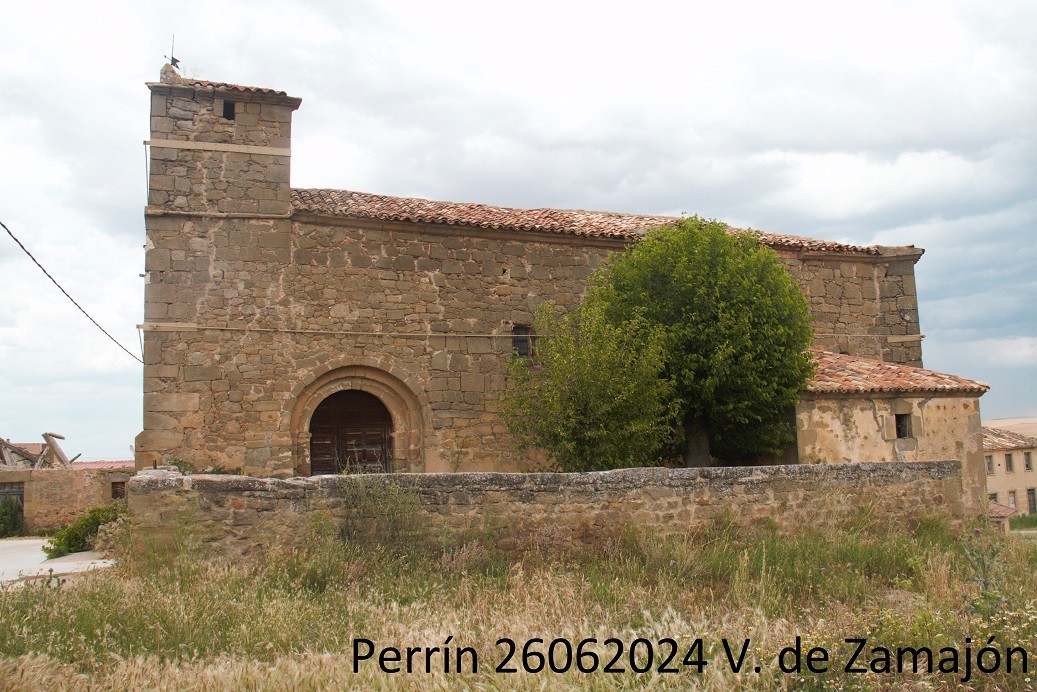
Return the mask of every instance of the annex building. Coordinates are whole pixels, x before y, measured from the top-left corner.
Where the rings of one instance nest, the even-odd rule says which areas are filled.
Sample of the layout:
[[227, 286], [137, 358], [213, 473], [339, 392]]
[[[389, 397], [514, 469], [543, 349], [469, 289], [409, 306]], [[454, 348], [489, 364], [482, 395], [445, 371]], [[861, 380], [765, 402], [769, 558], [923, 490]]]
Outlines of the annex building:
[[[302, 476], [340, 472], [343, 468], [404, 472], [527, 469], [531, 457], [516, 450], [497, 411], [512, 353], [526, 349], [534, 308], [547, 299], [566, 309], [578, 305], [587, 279], [603, 258], [673, 218], [555, 209], [514, 209], [324, 189], [292, 189], [290, 182], [292, 116], [302, 100], [271, 89], [184, 79], [166, 65], [160, 82], [151, 83], [151, 122], [144, 334], [144, 421], [135, 445], [138, 469], [180, 458], [197, 468], [243, 469], [249, 475]], [[923, 369], [914, 270], [923, 250], [907, 247], [863, 247], [765, 232], [759, 238], [776, 251], [811, 302], [819, 370], [797, 406], [798, 443], [786, 460], [807, 463], [962, 460], [976, 499], [986, 498], [978, 402], [987, 385]]]

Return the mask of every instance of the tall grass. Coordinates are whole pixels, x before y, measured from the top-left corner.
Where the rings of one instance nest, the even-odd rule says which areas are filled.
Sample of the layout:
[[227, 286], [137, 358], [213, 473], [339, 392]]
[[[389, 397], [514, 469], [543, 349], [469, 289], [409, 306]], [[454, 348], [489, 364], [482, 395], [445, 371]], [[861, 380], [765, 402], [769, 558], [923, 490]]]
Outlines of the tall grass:
[[[412, 523], [406, 511], [381, 526], [355, 518], [343, 522], [317, 516], [305, 533], [248, 560], [231, 562], [206, 552], [184, 531], [170, 533], [164, 550], [146, 550], [127, 542], [119, 567], [62, 585], [54, 583], [0, 591], [0, 689], [72, 688], [303, 689], [366, 687], [421, 689], [663, 688], [754, 689], [856, 685], [867, 690], [907, 686], [953, 688], [954, 676], [784, 676], [776, 669], [775, 656], [799, 635], [805, 644], [844, 653], [843, 638], [864, 635], [883, 645], [963, 646], [963, 637], [998, 634], [1001, 645], [1022, 642], [1037, 652], [1037, 607], [1033, 602], [1037, 546], [1009, 540], [1003, 544], [1005, 608], [984, 618], [967, 608], [975, 589], [962, 546], [967, 537], [936, 518], [905, 528], [861, 517], [834, 529], [806, 528], [790, 535], [769, 527], [750, 530], [724, 519], [677, 539], [660, 539], [633, 528], [585, 547], [557, 550], [534, 537], [523, 550], [503, 550], [491, 535], [446, 536]], [[532, 637], [600, 640], [593, 650], [606, 657], [605, 638], [676, 639], [685, 649], [701, 636], [709, 664], [701, 674], [689, 668], [678, 674], [493, 673], [504, 649], [495, 644], [503, 636], [521, 643]], [[417, 674], [389, 674], [369, 660], [353, 673], [352, 642], [357, 636], [390, 646], [441, 646], [446, 639], [479, 651], [479, 674], [426, 674], [421, 655]], [[722, 637], [751, 640], [745, 666], [762, 672], [734, 675], [723, 663]], [[1025, 688], [1021, 675], [980, 677], [978, 688]]]

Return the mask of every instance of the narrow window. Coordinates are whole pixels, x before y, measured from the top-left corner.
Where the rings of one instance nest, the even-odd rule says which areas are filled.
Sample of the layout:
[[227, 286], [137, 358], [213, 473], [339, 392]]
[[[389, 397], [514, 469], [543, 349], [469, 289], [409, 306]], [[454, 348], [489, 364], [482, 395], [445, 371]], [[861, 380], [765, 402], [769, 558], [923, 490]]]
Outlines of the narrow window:
[[986, 470], [987, 475], [993, 475], [994, 471], [993, 456], [991, 455], [985, 455]]
[[113, 481], [111, 484], [111, 495], [112, 499], [124, 499], [126, 496], [126, 483], [124, 482]]
[[913, 437], [911, 422], [911, 414], [895, 414], [895, 420], [896, 436], [898, 439], [909, 438]]
[[1011, 508], [1015, 509], [1017, 506], [1017, 499], [1015, 491], [1009, 491], [1008, 503]]
[[0, 482], [0, 504], [5, 510], [10, 511], [9, 506], [13, 503], [22, 520], [18, 523], [24, 522], [24, 482]]
[[223, 118], [231, 121], [235, 120], [235, 104], [232, 100], [223, 99]]
[[994, 493], [989, 493], [988, 497], [988, 501], [996, 503], [998, 500], [998, 493], [996, 492], [992, 492]]
[[534, 342], [535, 336], [532, 327], [528, 325], [514, 325], [512, 329], [512, 345], [514, 353], [519, 357], [527, 358], [533, 356]]
[[1013, 456], [1010, 452], [1005, 455], [1005, 470], [1009, 473], [1014, 472], [1014, 467]]
[[1027, 495], [1028, 513], [1032, 515], [1033, 514], [1037, 514], [1037, 489], [1029, 488], [1027, 491]]
[[1032, 471], [1033, 469], [1032, 457], [1031, 452], [1024, 452], [1024, 467], [1026, 471]]

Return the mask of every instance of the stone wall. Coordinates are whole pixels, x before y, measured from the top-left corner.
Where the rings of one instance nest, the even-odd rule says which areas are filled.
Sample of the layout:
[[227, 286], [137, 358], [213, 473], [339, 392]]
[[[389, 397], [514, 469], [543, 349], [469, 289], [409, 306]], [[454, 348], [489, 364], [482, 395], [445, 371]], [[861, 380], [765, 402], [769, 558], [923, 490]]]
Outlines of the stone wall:
[[850, 254], [807, 252], [800, 253], [780, 252], [783, 261], [809, 300], [815, 331], [814, 345], [824, 350], [920, 367], [923, 363], [914, 267], [924, 251], [909, 247], [883, 247], [881, 255], [865, 257]]
[[[951, 458], [961, 460], [967, 491], [964, 502], [976, 512], [986, 501], [986, 477], [983, 460], [982, 433], [978, 399], [970, 396], [893, 396], [877, 393], [855, 397], [837, 397], [805, 394], [797, 405], [798, 453], [800, 463], [846, 464], [866, 460], [880, 462], [925, 462]], [[898, 439], [895, 421], [896, 413], [910, 416], [910, 435]]]
[[958, 520], [969, 515], [962, 501], [961, 465], [956, 460], [939, 462], [684, 469], [645, 468], [575, 474], [529, 473], [404, 474], [273, 479], [218, 475], [181, 476], [177, 471], [142, 471], [128, 484], [130, 519], [142, 538], [159, 538], [176, 526], [192, 532], [230, 554], [245, 554], [268, 547], [279, 539], [298, 534], [316, 512], [326, 511], [339, 520], [350, 514], [350, 499], [361, 493], [378, 495], [378, 489], [392, 484], [411, 489], [418, 498], [419, 510], [433, 523], [440, 522], [459, 530], [492, 530], [496, 540], [518, 531], [523, 535], [543, 533], [560, 540], [580, 540], [581, 536], [599, 536], [627, 528], [659, 535], [681, 535], [723, 514], [742, 522], [774, 521], [782, 528], [832, 525], [862, 510], [895, 521], [935, 514]]
[[[409, 424], [397, 432], [395, 466], [402, 471], [516, 470], [526, 468], [530, 458], [516, 453], [497, 410], [512, 349], [511, 326], [531, 323], [536, 305], [548, 299], [567, 311], [577, 305], [591, 273], [616, 244], [547, 236], [509, 237], [490, 232], [459, 235], [452, 229], [356, 221], [337, 225], [289, 219], [200, 219], [166, 216], [150, 218], [145, 318], [169, 330], [145, 332], [145, 434], [137, 441], [140, 467], [180, 457], [199, 467], [243, 468], [254, 475], [306, 475], [308, 471], [308, 419], [296, 419], [308, 386], [344, 367], [365, 367], [372, 376], [353, 377], [351, 387], [369, 390], [385, 402], [387, 392], [370, 389], [371, 378], [382, 372], [395, 381], [388, 395], [416, 401], [392, 413]], [[820, 345], [861, 355], [919, 363], [918, 340], [891, 344], [877, 333], [917, 329], [917, 309], [907, 310], [911, 320], [887, 326], [883, 294], [914, 295], [903, 276], [887, 276], [890, 267], [871, 258], [784, 259], [810, 298]]]
[[23, 483], [23, 514], [27, 533], [58, 528], [68, 525], [77, 517], [92, 508], [112, 502], [112, 482], [128, 482], [130, 474], [98, 469], [2, 469], [0, 473], [0, 483]]

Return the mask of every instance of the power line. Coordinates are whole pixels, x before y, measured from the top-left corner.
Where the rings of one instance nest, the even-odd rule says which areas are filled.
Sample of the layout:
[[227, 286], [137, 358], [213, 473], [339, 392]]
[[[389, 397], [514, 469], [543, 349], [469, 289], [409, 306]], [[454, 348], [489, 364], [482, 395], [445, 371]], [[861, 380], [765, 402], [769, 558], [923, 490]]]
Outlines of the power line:
[[143, 365], [143, 360], [130, 351], [118, 341], [93, 318], [54, 278], [1, 220], [0, 225], [33, 262], [34, 262], [47, 277], [90, 321], [114, 343], [121, 349]]

